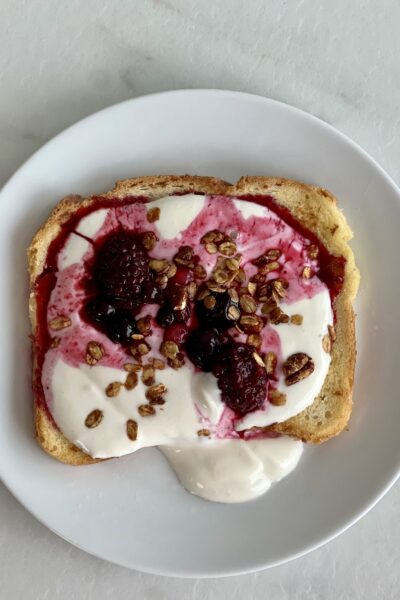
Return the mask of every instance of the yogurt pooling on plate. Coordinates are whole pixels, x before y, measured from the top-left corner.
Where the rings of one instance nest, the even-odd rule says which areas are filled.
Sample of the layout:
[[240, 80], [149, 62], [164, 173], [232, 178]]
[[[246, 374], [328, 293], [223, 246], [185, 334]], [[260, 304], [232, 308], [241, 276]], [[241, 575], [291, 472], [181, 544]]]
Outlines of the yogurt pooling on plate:
[[119, 456], [150, 446], [160, 446], [186, 488], [208, 500], [241, 501], [263, 494], [273, 481], [278, 481], [296, 466], [302, 450], [302, 443], [273, 433], [269, 426], [295, 415], [311, 404], [321, 388], [330, 365], [330, 356], [324, 341], [333, 322], [330, 289], [316, 274], [321, 271], [317, 246], [265, 205], [245, 200], [191, 194], [168, 197], [146, 204], [131, 201], [98, 206], [72, 226], [57, 253], [57, 272], [46, 310], [47, 346], [43, 349], [42, 382], [46, 406], [65, 437], [96, 459]]

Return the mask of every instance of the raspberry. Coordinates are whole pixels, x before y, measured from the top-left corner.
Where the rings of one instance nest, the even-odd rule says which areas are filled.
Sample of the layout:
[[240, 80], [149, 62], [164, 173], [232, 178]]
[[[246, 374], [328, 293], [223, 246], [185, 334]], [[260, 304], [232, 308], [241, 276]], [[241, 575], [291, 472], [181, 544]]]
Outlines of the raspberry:
[[215, 329], [197, 329], [191, 332], [186, 344], [186, 350], [189, 358], [196, 367], [205, 371], [211, 371], [217, 360], [218, 360], [222, 350], [230, 341], [230, 337], [226, 334], [221, 332], [214, 328]]
[[265, 369], [256, 362], [253, 356], [254, 350], [243, 344], [238, 344], [225, 348], [219, 361], [214, 367], [213, 372], [217, 378], [219, 387], [221, 391], [221, 400], [240, 417], [252, 411], [262, 408], [267, 394], [267, 375]]
[[115, 307], [127, 309], [139, 306], [143, 301], [143, 286], [151, 277], [148, 262], [147, 254], [142, 244], [142, 236], [124, 232], [120, 232], [110, 236], [104, 243], [97, 254], [94, 270], [94, 276], [100, 291], [105, 295], [114, 299]]

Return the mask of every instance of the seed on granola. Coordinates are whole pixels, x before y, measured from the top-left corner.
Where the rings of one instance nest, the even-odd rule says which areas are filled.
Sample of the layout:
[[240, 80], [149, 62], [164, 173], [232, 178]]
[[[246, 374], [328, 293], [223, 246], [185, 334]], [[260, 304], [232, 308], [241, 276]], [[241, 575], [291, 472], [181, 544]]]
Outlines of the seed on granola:
[[262, 305], [261, 310], [262, 314], [267, 315], [271, 313], [276, 307], [277, 309], [277, 305], [275, 301], [276, 300], [271, 299], [269, 300], [268, 300]]
[[159, 370], [164, 370], [165, 366], [165, 363], [161, 359], [155, 358], [152, 361], [153, 368]]
[[142, 375], [142, 379], [143, 383], [147, 386], [152, 386], [155, 382], [155, 371], [153, 366], [151, 365], [145, 365], [143, 368]]
[[129, 372], [127, 375], [124, 386], [127, 390], [131, 390], [135, 388], [138, 382], [138, 376], [136, 372]]
[[158, 207], [153, 207], [147, 211], [147, 219], [149, 223], [152, 223], [160, 219], [160, 208]]
[[274, 352], [267, 352], [264, 358], [264, 362], [267, 374], [269, 375], [273, 375], [275, 371], [277, 363], [277, 358]]
[[248, 292], [252, 295], [254, 295], [257, 289], [257, 284], [254, 282], [249, 282], [247, 286]]
[[153, 385], [147, 390], [145, 394], [147, 399], [150, 400], [161, 397], [165, 394], [167, 390], [166, 386], [162, 383], [158, 383]]
[[207, 275], [207, 273], [205, 269], [202, 265], [198, 264], [199, 265], [196, 265], [193, 271], [194, 275], [195, 278], [198, 279], [202, 280], [206, 279]]
[[239, 302], [239, 296], [237, 290], [233, 288], [229, 288], [228, 290], [228, 294], [232, 301], [236, 303]]
[[105, 355], [104, 347], [100, 344], [94, 341], [92, 341], [87, 344], [86, 353], [86, 363], [93, 366]]
[[149, 261], [149, 265], [150, 269], [160, 274], [166, 273], [169, 269], [169, 264], [167, 260], [163, 259], [150, 259]]
[[328, 325], [328, 331], [332, 342], [334, 342], [336, 339], [336, 333], [335, 329], [333, 325]]
[[233, 321], [237, 321], [240, 317], [240, 312], [238, 308], [236, 306], [232, 305], [228, 307], [227, 315], [228, 319]]
[[253, 297], [249, 294], [245, 294], [241, 296], [239, 301], [241, 309], [246, 313], [255, 313], [255, 312], [257, 308], [257, 304]]
[[94, 428], [98, 426], [101, 422], [103, 418], [104, 415], [102, 411], [98, 409], [95, 409], [86, 417], [85, 422], [86, 427], [90, 428]]
[[210, 254], [214, 254], [217, 253], [218, 249], [217, 245], [213, 242], [207, 242], [205, 246], [206, 251]]
[[138, 425], [136, 421], [131, 419], [129, 419], [126, 423], [126, 431], [128, 438], [132, 441], [136, 441], [137, 437], [138, 429]]
[[258, 333], [262, 330], [263, 326], [263, 322], [261, 318], [257, 316], [253, 315], [242, 315], [240, 318], [239, 324], [243, 331], [247, 333]]
[[225, 262], [225, 264], [226, 268], [230, 271], [235, 271], [239, 270], [240, 264], [240, 262], [235, 258], [227, 258]]
[[292, 385], [311, 375], [314, 370], [314, 364], [310, 356], [304, 353], [295, 353], [289, 357], [283, 364], [282, 368], [285, 376], [285, 381], [286, 385]]
[[216, 298], [212, 295], [208, 295], [204, 298], [203, 302], [204, 306], [208, 309], [211, 310], [215, 307], [216, 303]]
[[145, 249], [149, 251], [153, 250], [157, 243], [158, 239], [154, 232], [145, 232], [142, 238], [142, 242]]
[[157, 412], [156, 411], [153, 406], [152, 406], [148, 404], [138, 405], [138, 411], [141, 417], [151, 416], [153, 415]]
[[67, 317], [63, 316], [60, 316], [53, 319], [49, 322], [49, 326], [51, 329], [56, 331], [61, 330], [70, 326], [71, 326], [71, 319]]
[[107, 397], [115, 397], [119, 394], [121, 386], [123, 385], [119, 382], [111, 382], [106, 388], [105, 392]]
[[229, 274], [225, 271], [219, 269], [215, 271], [214, 271], [212, 275], [212, 277], [216, 283], [221, 284], [225, 284], [229, 279]]
[[247, 338], [247, 344], [256, 348], [258, 348], [260, 347], [262, 343], [262, 339], [260, 335], [256, 334], [250, 334]]
[[281, 406], [286, 404], [287, 396], [283, 393], [278, 390], [271, 390], [268, 398], [270, 403], [275, 406]]
[[319, 253], [319, 247], [313, 244], [307, 248], [307, 253], [310, 259], [315, 259], [318, 257]]
[[243, 268], [241, 267], [240, 267], [238, 272], [235, 277], [235, 281], [242, 283], [246, 280], [246, 274]]
[[264, 362], [262, 358], [257, 352], [253, 352], [253, 357], [259, 366], [264, 367], [265, 367]]
[[331, 352], [332, 346], [331, 338], [330, 338], [329, 334], [327, 334], [323, 337], [322, 342], [322, 346], [324, 351], [329, 354]]
[[140, 364], [130, 363], [125, 363], [123, 366], [125, 371], [130, 372], [136, 372], [140, 371], [142, 367]]
[[210, 431], [207, 429], [204, 428], [197, 431], [197, 435], [200, 437], [206, 437], [210, 435]]
[[237, 249], [236, 244], [232, 242], [227, 241], [225, 242], [220, 243], [218, 248], [221, 253], [226, 256], [231, 257], [235, 255], [237, 251]]
[[50, 344], [50, 348], [57, 348], [59, 345], [61, 341], [61, 338], [57, 337], [53, 337], [51, 340]]
[[299, 326], [302, 325], [303, 321], [303, 316], [299, 314], [293, 314], [292, 316], [291, 314], [290, 321], [291, 323]]
[[177, 272], [177, 266], [175, 263], [171, 263], [168, 268], [168, 270], [165, 274], [167, 277], [169, 279], [175, 276]]
[[144, 335], [149, 335], [151, 332], [151, 316], [147, 315], [137, 320], [137, 326], [140, 333]]
[[274, 324], [288, 323], [289, 321], [289, 316], [283, 312], [280, 308], [281, 307], [275, 306], [269, 314], [271, 322]]
[[173, 358], [177, 355], [179, 351], [179, 347], [178, 346], [175, 342], [171, 341], [166, 341], [161, 344], [160, 349], [161, 354], [167, 358]]
[[313, 274], [312, 268], [309, 266], [305, 266], [302, 271], [302, 278], [304, 279], [308, 279], [312, 278]]

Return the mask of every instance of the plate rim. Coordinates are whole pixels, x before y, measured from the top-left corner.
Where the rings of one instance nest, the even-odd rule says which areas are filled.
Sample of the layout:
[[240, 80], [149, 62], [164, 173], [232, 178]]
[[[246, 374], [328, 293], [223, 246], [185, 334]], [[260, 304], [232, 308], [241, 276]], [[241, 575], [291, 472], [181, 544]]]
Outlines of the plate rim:
[[[337, 128], [318, 117], [301, 109], [284, 102], [257, 94], [226, 89], [206, 88], [184, 88], [151, 93], [130, 98], [101, 109], [79, 120], [65, 128], [47, 141], [25, 160], [6, 181], [0, 190], [0, 201], [12, 186], [19, 176], [40, 153], [59, 141], [65, 135], [107, 112], [117, 111], [124, 105], [145, 102], [150, 99], [186, 95], [213, 95], [224, 96], [258, 102], [268, 106], [281, 107], [302, 119], [318, 125], [334, 136], [339, 138], [348, 145], [368, 163], [370, 167], [375, 169], [392, 189], [400, 204], [400, 189], [394, 180], [374, 158], [358, 144]], [[321, 538], [318, 542], [310, 544], [300, 551], [288, 555], [284, 558], [275, 561], [271, 561], [266, 564], [261, 561], [251, 568], [225, 570], [219, 573], [202, 571], [202, 572], [187, 571], [183, 572], [138, 566], [133, 566], [121, 558], [117, 561], [87, 549], [78, 543], [70, 539], [46, 523], [44, 519], [28, 506], [17, 490], [5, 480], [4, 471], [0, 473], [0, 479], [6, 488], [30, 514], [48, 529], [64, 540], [81, 550], [99, 559], [131, 569], [136, 569], [142, 572], [155, 575], [185, 578], [216, 578], [246, 574], [264, 570], [290, 562], [314, 551], [336, 538], [362, 519], [388, 492], [400, 476], [400, 463], [397, 470], [388, 480], [386, 484], [379, 492], [366, 502], [364, 508], [354, 517], [349, 519], [331, 534]]]

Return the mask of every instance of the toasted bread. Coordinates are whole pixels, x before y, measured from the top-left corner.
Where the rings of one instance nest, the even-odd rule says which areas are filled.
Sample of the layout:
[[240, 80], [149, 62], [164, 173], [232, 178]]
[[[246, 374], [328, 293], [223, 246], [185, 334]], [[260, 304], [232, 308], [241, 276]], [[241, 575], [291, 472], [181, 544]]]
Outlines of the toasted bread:
[[[352, 393], [356, 353], [355, 344], [354, 317], [352, 302], [358, 289], [359, 273], [355, 265], [354, 257], [348, 242], [352, 237], [352, 233], [332, 194], [321, 188], [286, 179], [263, 177], [243, 177], [234, 186], [216, 178], [189, 176], [170, 176], [166, 175], [135, 178], [117, 182], [113, 190], [95, 198], [83, 198], [79, 196], [68, 196], [60, 201], [46, 222], [35, 235], [28, 250], [28, 260], [31, 288], [29, 308], [33, 336], [35, 336], [37, 323], [36, 315], [37, 307], [35, 291], [35, 282], [44, 269], [49, 246], [59, 233], [62, 226], [78, 208], [112, 198], [122, 200], [129, 196], [141, 196], [152, 199], [176, 193], [188, 192], [239, 197], [245, 195], [267, 194], [273, 196], [277, 203], [288, 209], [296, 220], [316, 235], [331, 254], [346, 257], [345, 275], [343, 288], [335, 300], [336, 326], [337, 339], [333, 345], [331, 366], [320, 393], [311, 406], [296, 416], [272, 427], [275, 431], [293, 436], [308, 442], [318, 443], [338, 434], [346, 427], [352, 410]], [[98, 462], [68, 441], [36, 398], [34, 402], [36, 437], [44, 450], [62, 462], [75, 465]], [[34, 358], [33, 378], [40, 377], [35, 366]]]

